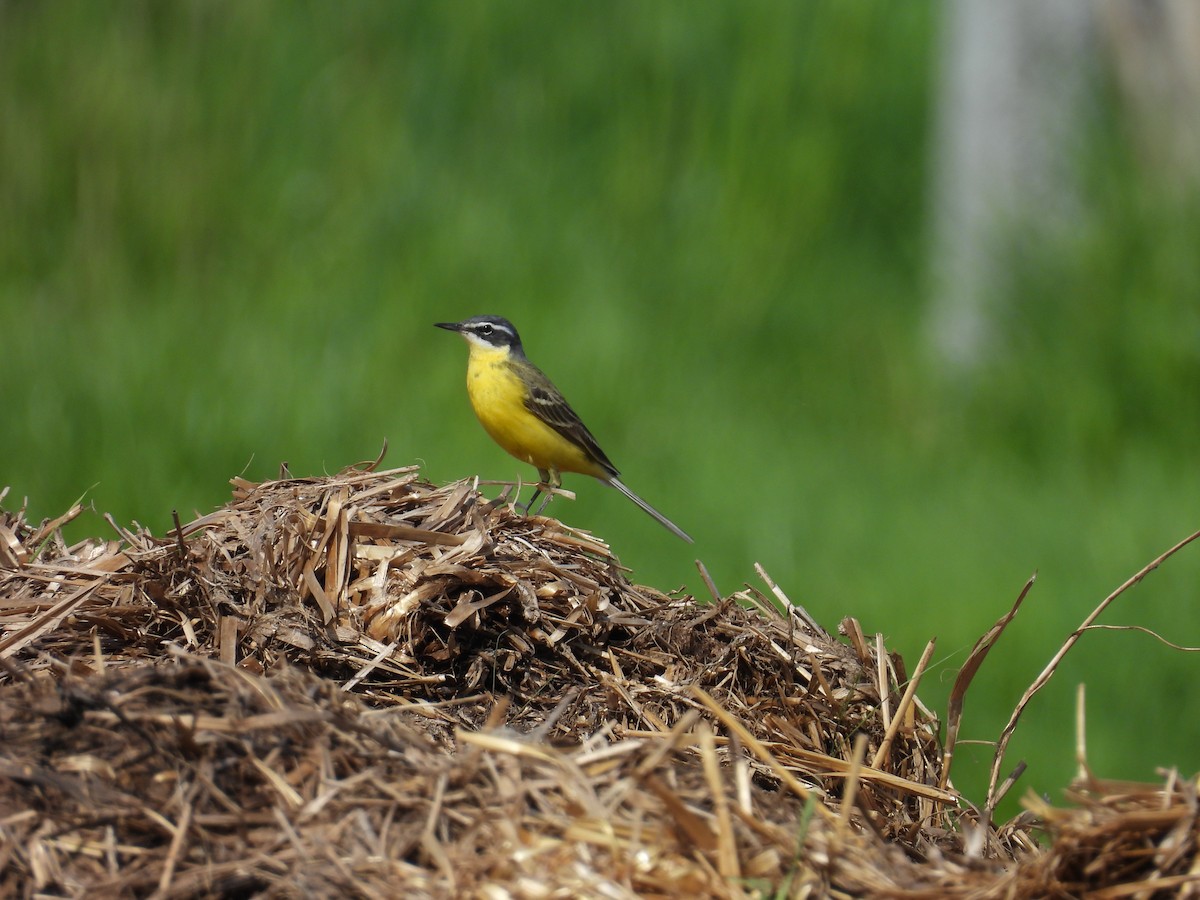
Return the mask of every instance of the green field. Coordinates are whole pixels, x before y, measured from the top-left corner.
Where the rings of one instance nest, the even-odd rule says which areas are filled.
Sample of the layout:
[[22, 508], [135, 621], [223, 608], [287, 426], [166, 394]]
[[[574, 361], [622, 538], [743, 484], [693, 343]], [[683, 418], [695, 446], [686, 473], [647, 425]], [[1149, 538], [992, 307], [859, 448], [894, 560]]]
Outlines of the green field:
[[[963, 737], [994, 740], [1020, 694], [1069, 633], [1109, 591], [1200, 523], [1200, 210], [1199, 197], [1140, 169], [1116, 93], [1103, 92], [1079, 163], [1090, 215], [1073, 239], [1016, 258], [1001, 354], [967, 386], [941, 379], [924, 347], [929, 149], [939, 7], [928, 3], [499, 4], [495, 3], [72, 2], [0, 4], [0, 442], [10, 510], [29, 497], [31, 517], [55, 516], [81, 495], [98, 511], [164, 532], [176, 507], [184, 518], [225, 502], [228, 478], [333, 472], [389, 446], [388, 465], [422, 464], [430, 480], [531, 478], [534, 474], [492, 445], [469, 413], [463, 381], [466, 347], [431, 323], [482, 313], [505, 314], [520, 327], [529, 355], [556, 380], [635, 489], [697, 538], [685, 547], [613, 491], [576, 477], [552, 514], [604, 536], [641, 582], [704, 593], [693, 560], [701, 558], [726, 594], [755, 581], [755, 561], [830, 629], [850, 614], [913, 663], [933, 635], [939, 648], [920, 695], [940, 709], [964, 654], [1038, 570], [1038, 584], [969, 694]], [[1200, 770], [1200, 660], [1134, 632], [1088, 634], [1027, 713], [1009, 755], [1031, 763], [1021, 784], [1058, 799], [1073, 773], [1075, 685], [1087, 683], [1089, 759], [1099, 776], [1150, 779], [1158, 765]], [[1200, 645], [1200, 546], [1191, 547], [1125, 596], [1102, 622], [1144, 625], [1181, 644]], [[980, 802], [988, 748], [962, 748], [955, 781]], [[72, 536], [111, 534], [97, 513], [72, 525]]]

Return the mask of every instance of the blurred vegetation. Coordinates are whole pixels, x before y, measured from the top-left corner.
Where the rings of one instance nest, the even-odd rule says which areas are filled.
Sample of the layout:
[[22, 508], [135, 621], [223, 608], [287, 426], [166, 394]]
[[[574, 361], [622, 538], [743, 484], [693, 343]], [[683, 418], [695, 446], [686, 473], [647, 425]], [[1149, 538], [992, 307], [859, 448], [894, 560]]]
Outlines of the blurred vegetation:
[[[489, 442], [471, 416], [464, 393], [465, 347], [431, 323], [486, 312], [513, 318], [531, 356], [559, 383], [635, 488], [698, 538], [686, 548], [615, 493], [576, 478], [577, 502], [557, 501], [552, 513], [606, 537], [641, 581], [704, 592], [691, 561], [702, 558], [725, 593], [754, 580], [755, 560], [829, 628], [851, 614], [914, 663], [928, 637], [939, 637], [938, 663], [920, 694], [938, 709], [966, 652], [1038, 569], [1039, 583], [968, 695], [965, 737], [994, 740], [1018, 697], [1071, 630], [1113, 587], [1199, 524], [1200, 224], [1197, 201], [1137, 165], [1115, 97], [1102, 98], [1086, 160], [1087, 220], [1071, 239], [1017, 249], [1001, 354], [967, 386], [941, 380], [924, 353], [926, 182], [938, 6], [930, 4], [781, 4], [760, 0], [690, 4], [298, 4], [286, 2], [0, 2], [0, 317], [5, 505], [54, 516], [82, 494], [99, 511], [164, 532], [174, 507], [185, 517], [225, 502], [228, 477], [335, 471], [390, 444], [389, 465], [422, 462], [430, 479], [533, 477]], [[1073, 772], [1074, 685], [1087, 682], [1089, 758], [1100, 776], [1149, 778], [1158, 764], [1200, 769], [1197, 661], [1134, 632], [1087, 635], [1025, 717], [1008, 759], [1031, 761], [1021, 784], [1057, 798]], [[1193, 548], [1133, 590], [1104, 620], [1146, 625], [1183, 644], [1200, 644], [1195, 615], [1200, 563]], [[962, 749], [955, 780], [981, 801], [988, 747]], [[100, 516], [86, 517], [76, 535], [107, 533]]]

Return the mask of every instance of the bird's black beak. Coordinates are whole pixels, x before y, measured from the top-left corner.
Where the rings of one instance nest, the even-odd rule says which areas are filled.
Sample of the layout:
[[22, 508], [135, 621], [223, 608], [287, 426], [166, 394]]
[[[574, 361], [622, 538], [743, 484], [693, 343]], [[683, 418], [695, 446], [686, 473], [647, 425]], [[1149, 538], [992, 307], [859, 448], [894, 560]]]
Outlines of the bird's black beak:
[[457, 332], [461, 332], [462, 328], [461, 323], [435, 323], [435, 327]]

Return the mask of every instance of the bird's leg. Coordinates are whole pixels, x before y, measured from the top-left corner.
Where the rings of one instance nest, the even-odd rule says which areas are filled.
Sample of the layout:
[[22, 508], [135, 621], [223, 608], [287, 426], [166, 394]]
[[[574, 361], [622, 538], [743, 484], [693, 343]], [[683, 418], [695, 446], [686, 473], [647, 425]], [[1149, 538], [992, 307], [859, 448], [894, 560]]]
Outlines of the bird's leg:
[[[561, 486], [561, 476], [556, 468], [548, 471], [544, 470], [539, 470], [539, 476], [541, 480], [549, 489], [545, 494], [545, 496], [537, 511], [536, 515], [540, 516], [546, 507], [553, 498], [553, 491]], [[530, 499], [531, 506], [533, 498]]]
[[[539, 481], [535, 489], [528, 502], [522, 506], [519, 505], [525, 515], [529, 515], [534, 503], [543, 492], [541, 488], [552, 486], [550, 473], [544, 469], [538, 469]], [[552, 495], [548, 495], [539, 508], [535, 515], [540, 515], [545, 506], [548, 502]]]

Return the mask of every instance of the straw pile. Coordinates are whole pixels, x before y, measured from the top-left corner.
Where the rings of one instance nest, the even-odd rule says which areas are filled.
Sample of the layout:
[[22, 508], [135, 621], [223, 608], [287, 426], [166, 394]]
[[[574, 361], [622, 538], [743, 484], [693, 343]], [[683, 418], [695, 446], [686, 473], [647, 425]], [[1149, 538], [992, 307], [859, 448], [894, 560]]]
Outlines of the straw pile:
[[752, 588], [707, 604], [632, 584], [605, 543], [549, 518], [520, 516], [504, 500], [487, 502], [472, 481], [433, 487], [412, 468], [377, 471], [370, 465], [327, 478], [235, 483], [232, 502], [162, 538], [117, 528], [120, 539], [65, 545], [60, 528], [79, 511], [36, 525], [0, 508], [0, 894], [7, 896], [701, 897], [772, 896], [1067, 896], [1090, 890], [1184, 890], [1197, 884], [1195, 782], [1080, 794], [1073, 810], [1038, 809], [1053, 840], [1045, 850], [1034, 841], [1031, 816], [996, 828], [950, 786], [936, 717], [921, 705], [903, 662], [847, 619], [835, 640], [767, 580], [771, 598]]

